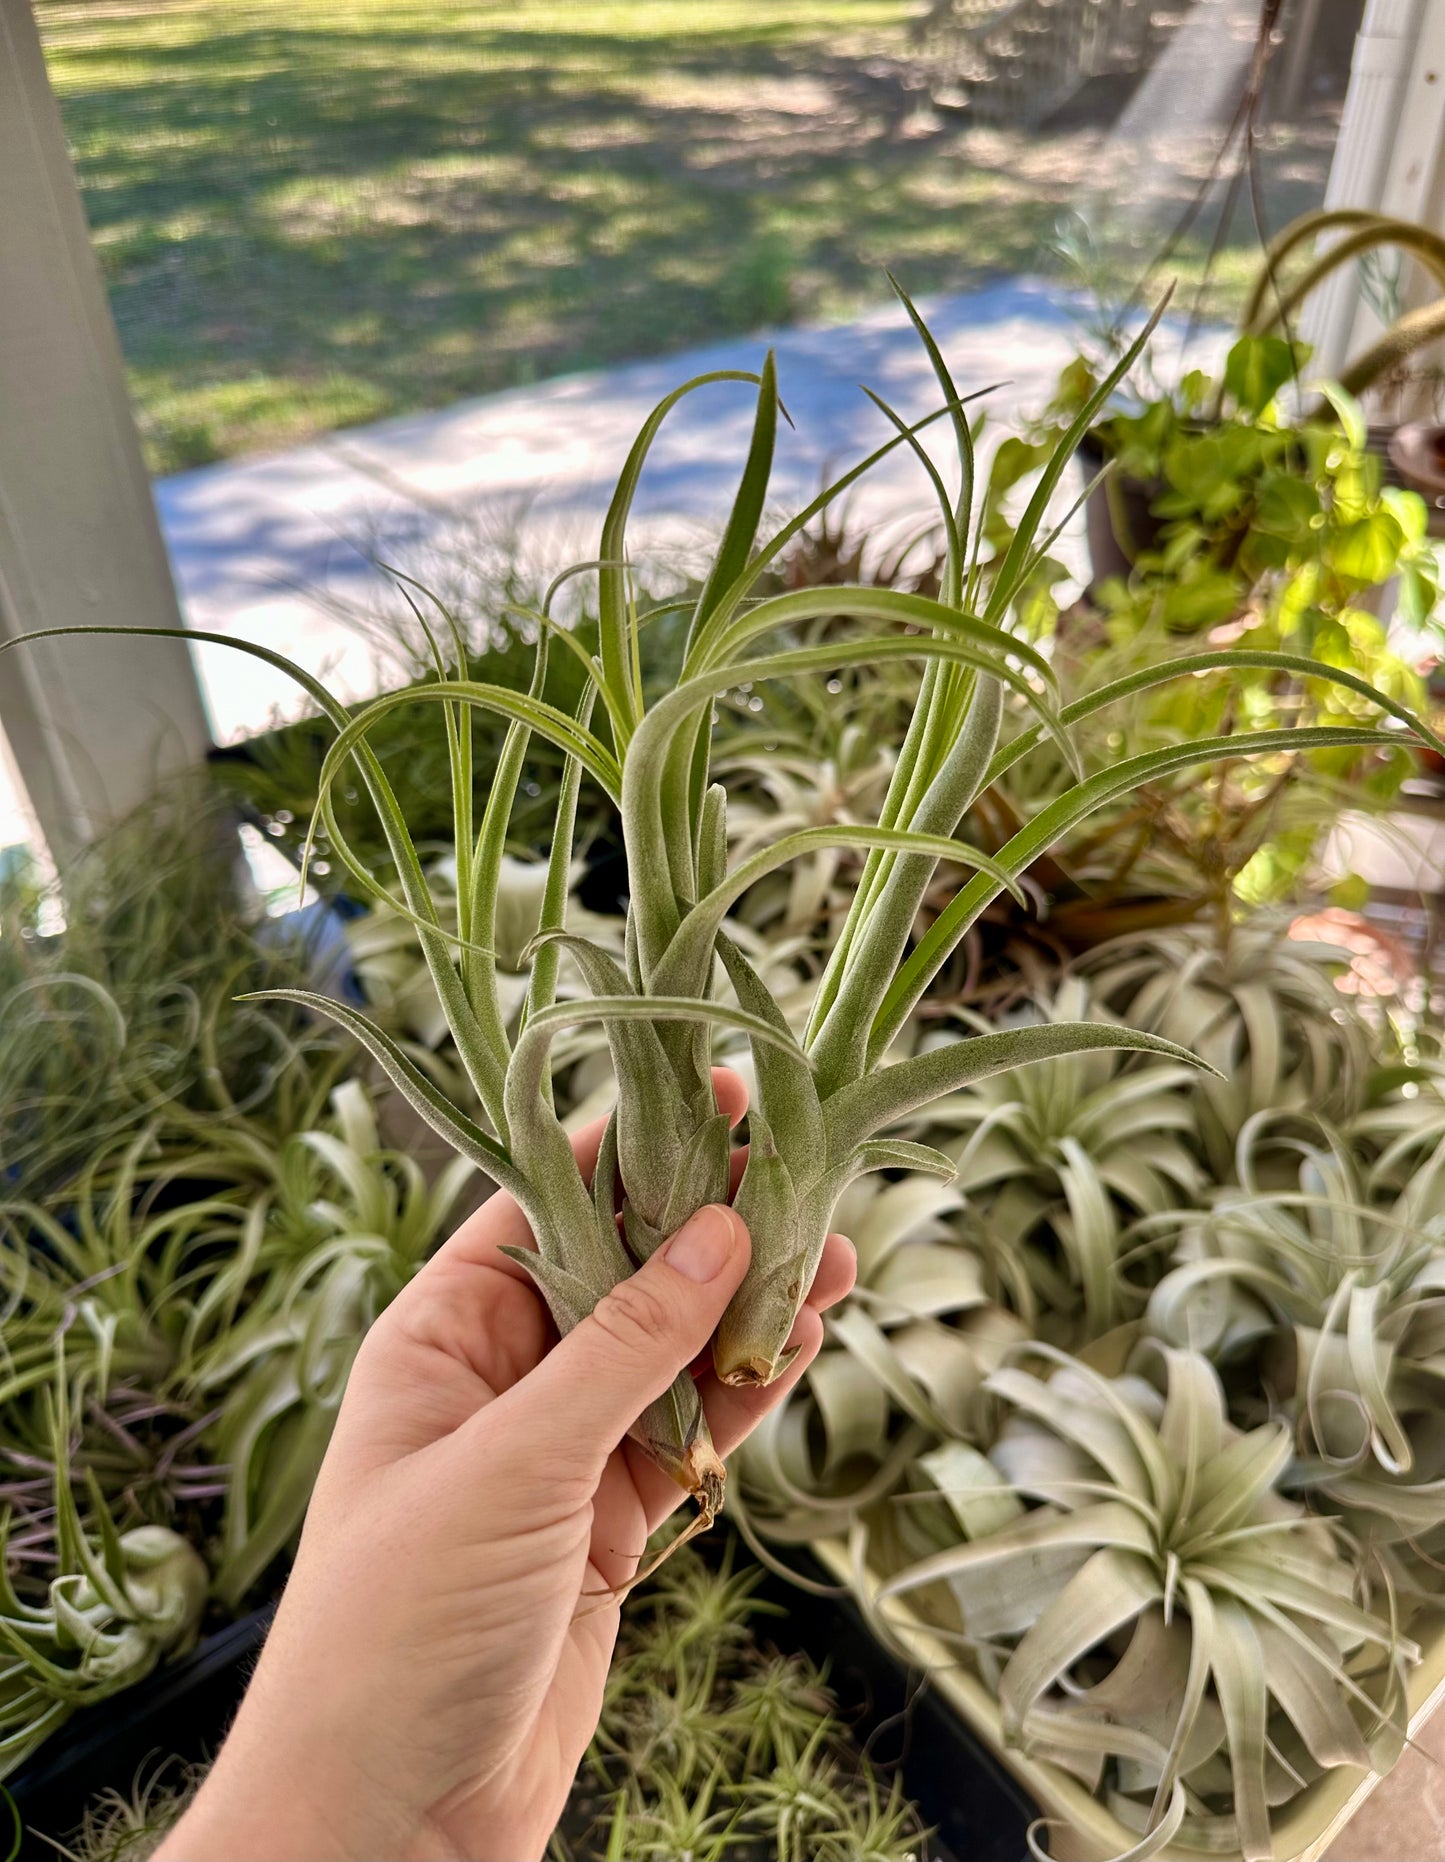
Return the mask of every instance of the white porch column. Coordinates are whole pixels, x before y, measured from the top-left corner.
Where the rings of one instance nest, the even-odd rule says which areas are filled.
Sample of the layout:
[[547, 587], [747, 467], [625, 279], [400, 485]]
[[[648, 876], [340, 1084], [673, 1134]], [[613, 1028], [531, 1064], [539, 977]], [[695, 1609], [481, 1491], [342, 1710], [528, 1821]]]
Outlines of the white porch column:
[[[0, 639], [40, 627], [96, 622], [144, 627], [180, 625], [180, 615], [128, 401], [121, 356], [28, 0], [0, 0]], [[112, 639], [41, 643], [0, 658], [0, 720], [51, 850], [59, 854], [142, 801], [159, 778], [203, 758], [211, 736], [186, 642]]]
[[[1385, 208], [1387, 185], [1397, 150], [1403, 148], [1400, 119], [1426, 12], [1445, 14], [1440, 0], [1369, 0], [1354, 54], [1341, 128], [1325, 197], [1325, 207]], [[1314, 368], [1321, 374], [1338, 373], [1352, 353], [1360, 298], [1353, 267], [1336, 274], [1312, 296], [1301, 319], [1303, 336], [1315, 346]], [[1437, 112], [1445, 103], [1444, 95], [1436, 101]]]

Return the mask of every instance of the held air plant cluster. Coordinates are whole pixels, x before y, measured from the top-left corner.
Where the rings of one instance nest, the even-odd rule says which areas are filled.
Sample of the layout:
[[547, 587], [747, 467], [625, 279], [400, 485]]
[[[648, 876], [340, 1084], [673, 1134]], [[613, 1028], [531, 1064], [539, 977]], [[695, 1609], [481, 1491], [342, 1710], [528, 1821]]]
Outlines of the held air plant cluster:
[[[1281, 653], [1220, 648], [1140, 670], [1063, 706], [1048, 659], [1009, 625], [1049, 545], [1044, 516], [1079, 441], [1150, 335], [1146, 329], [1055, 445], [1005, 549], [986, 553], [968, 412], [932, 338], [909, 306], [937, 377], [942, 407], [912, 427], [879, 402], [898, 432], [775, 534], [759, 541], [780, 407], [771, 359], [757, 377], [728, 372], [685, 384], [656, 407], [629, 453], [593, 562], [569, 573], [596, 575], [599, 641], [594, 655], [539, 607], [531, 689], [524, 693], [457, 675], [466, 662], [461, 632], [437, 604], [435, 680], [346, 714], [318, 684], [289, 665], [338, 730], [321, 769], [316, 819], [349, 875], [371, 895], [382, 889], [340, 832], [332, 792], [359, 776], [377, 811], [400, 890], [387, 904], [413, 925], [478, 1115], [448, 1098], [374, 1019], [318, 994], [286, 993], [354, 1034], [433, 1129], [520, 1202], [538, 1245], [521, 1256], [563, 1332], [576, 1324], [700, 1205], [727, 1197], [730, 1131], [714, 1100], [710, 1066], [714, 1033], [738, 1030], [750, 1040], [757, 1083], [737, 1204], [753, 1236], [753, 1263], [714, 1340], [716, 1372], [729, 1384], [765, 1384], [775, 1377], [839, 1198], [861, 1174], [907, 1167], [953, 1175], [951, 1159], [888, 1131], [939, 1096], [1031, 1063], [1088, 1050], [1151, 1050], [1188, 1065], [1189, 1052], [1156, 1036], [1092, 1019], [970, 1034], [899, 1060], [889, 1052], [933, 978], [980, 915], [1059, 837], [1099, 807], [1164, 774], [1261, 753], [1396, 744], [1400, 731], [1358, 725], [1250, 732], [1171, 744], [1086, 772], [1070, 732], [1080, 721], [1155, 685], [1194, 674], [1250, 666], [1347, 687], [1409, 724], [1410, 712], [1348, 671]], [[876, 821], [798, 830], [728, 870], [727, 790], [710, 773], [713, 708], [728, 690], [901, 660], [921, 668], [916, 699]], [[644, 700], [645, 619], [633, 599], [627, 545], [628, 513], [656, 431], [681, 399], [720, 380], [756, 384], [754, 433], [733, 506], [702, 587], [688, 598], [682, 668], [671, 690]], [[938, 597], [870, 586], [834, 586], [754, 598], [759, 578], [818, 511], [895, 446], [910, 447], [935, 495], [946, 548]], [[728, 930], [729, 913], [752, 885], [792, 861], [834, 845], [865, 853], [858, 883], [800, 1034]], [[565, 756], [525, 1002], [510, 1026], [498, 989], [497, 908], [510, 818], [534, 738]], [[448, 749], [456, 856], [454, 921], [445, 921], [371, 734], [399, 706], [435, 706]], [[617, 808], [626, 855], [628, 901], [623, 959], [565, 925], [578, 789], [585, 773]], [[590, 1021], [607, 1030], [617, 1098], [591, 1188], [580, 1175], [550, 1093], [550, 1052], [560, 1031]], [[635, 1424], [636, 1439], [713, 1517], [725, 1485], [692, 1377], [686, 1375]], [[975, 799], [1045, 741], [1073, 772], [1070, 784], [991, 855], [954, 835]], [[473, 719], [483, 711], [509, 723], [479, 820], [472, 790]], [[550, 653], [579, 658], [587, 677], [570, 714], [542, 696]], [[973, 872], [913, 937], [920, 908], [942, 861]], [[946, 419], [957, 453], [949, 487], [919, 433]], [[581, 973], [587, 997], [557, 999], [563, 961]]]

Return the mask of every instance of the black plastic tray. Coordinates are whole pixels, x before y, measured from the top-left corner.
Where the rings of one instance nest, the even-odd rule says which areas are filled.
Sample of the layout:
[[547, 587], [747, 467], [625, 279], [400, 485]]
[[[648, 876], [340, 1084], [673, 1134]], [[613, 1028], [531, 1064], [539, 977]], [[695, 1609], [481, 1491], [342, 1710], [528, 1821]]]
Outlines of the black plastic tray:
[[[876, 1639], [851, 1596], [816, 1596], [770, 1574], [756, 1593], [787, 1615], [760, 1619], [756, 1634], [784, 1652], [802, 1650], [825, 1669], [842, 1717], [871, 1761], [900, 1768], [905, 1790], [935, 1833], [928, 1844], [928, 1862], [1028, 1862], [1027, 1828], [1040, 1814], [1011, 1774], [974, 1736], [918, 1671], [908, 1669]], [[829, 1573], [807, 1555], [789, 1548], [786, 1563], [817, 1583], [829, 1583]]]
[[[759, 1638], [783, 1652], [803, 1651], [826, 1670], [841, 1716], [871, 1760], [900, 1767], [905, 1789], [936, 1833], [928, 1845], [929, 1862], [1027, 1862], [1026, 1829], [1037, 1813], [1017, 1784], [916, 1673], [910, 1673], [872, 1636], [855, 1604], [846, 1596], [815, 1596], [769, 1573], [757, 1594], [782, 1612], [758, 1619]], [[194, 1652], [113, 1699], [83, 1711], [7, 1782], [26, 1828], [20, 1862], [54, 1862], [54, 1851], [35, 1831], [64, 1841], [79, 1824], [87, 1801], [108, 1787], [128, 1796], [139, 1771], [173, 1755], [192, 1763], [211, 1757], [225, 1734], [270, 1624], [273, 1604], [206, 1638]], [[822, 1584], [828, 1574], [804, 1554], [789, 1553], [789, 1563]]]
[[[213, 1756], [233, 1716], [274, 1614], [274, 1602], [205, 1637], [190, 1654], [161, 1668], [124, 1693], [80, 1711], [5, 1783], [26, 1827], [18, 1862], [55, 1862], [55, 1850], [34, 1832], [64, 1840], [78, 1827], [89, 1799], [109, 1787], [128, 1797], [139, 1773], [173, 1756], [193, 1763]], [[0, 1812], [0, 1833], [9, 1833], [4, 1813]]]

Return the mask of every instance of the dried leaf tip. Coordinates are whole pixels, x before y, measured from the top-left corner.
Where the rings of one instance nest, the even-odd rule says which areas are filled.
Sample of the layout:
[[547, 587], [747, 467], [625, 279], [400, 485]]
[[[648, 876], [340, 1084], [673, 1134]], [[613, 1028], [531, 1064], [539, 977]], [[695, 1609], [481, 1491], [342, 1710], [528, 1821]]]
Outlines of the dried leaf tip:
[[682, 1482], [699, 1507], [698, 1530], [709, 1528], [723, 1508], [726, 1488], [726, 1469], [710, 1443], [695, 1441], [688, 1450], [682, 1466]]
[[763, 1388], [772, 1381], [775, 1371], [774, 1365], [762, 1356], [753, 1356], [723, 1374], [721, 1380], [730, 1387], [747, 1388]]

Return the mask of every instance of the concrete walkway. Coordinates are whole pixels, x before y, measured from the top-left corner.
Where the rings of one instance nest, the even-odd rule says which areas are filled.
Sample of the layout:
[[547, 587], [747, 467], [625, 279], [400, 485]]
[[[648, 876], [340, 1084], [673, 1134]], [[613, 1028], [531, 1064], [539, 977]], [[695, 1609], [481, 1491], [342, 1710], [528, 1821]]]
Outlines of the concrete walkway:
[[[772, 497], [787, 512], [814, 496], [829, 469], [841, 470], [889, 437], [891, 428], [858, 388], [865, 382], [907, 416], [924, 414], [937, 400], [926, 358], [900, 307], [891, 305], [845, 326], [787, 331], [520, 389], [445, 410], [348, 431], [290, 453], [199, 470], [158, 482], [156, 498], [187, 617], [194, 626], [245, 634], [328, 674], [349, 697], [372, 691], [396, 672], [377, 663], [375, 646], [335, 617], [336, 605], [366, 609], [383, 591], [366, 558], [380, 554], [427, 581], [428, 569], [467, 550], [468, 539], [514, 529], [525, 559], [546, 574], [596, 554], [598, 524], [620, 467], [642, 421], [661, 397], [693, 374], [758, 367], [770, 341], [776, 350], [782, 396], [795, 425], [781, 425]], [[1056, 288], [1023, 279], [925, 303], [925, 311], [964, 392], [1001, 383], [987, 404], [999, 431], [1043, 404], [1078, 339], [1078, 305]], [[722, 524], [746, 449], [755, 392], [746, 385], [721, 384], [688, 399], [663, 425], [636, 502], [636, 540], [647, 547], [694, 544]], [[219, 648], [201, 647], [196, 654], [221, 742], [256, 730], [273, 707], [297, 709], [286, 680]], [[853, 517], [871, 526], [928, 514], [929, 489], [917, 463], [901, 448], [865, 481], [853, 498]]]
[[[794, 423], [780, 428], [773, 500], [786, 513], [815, 495], [828, 471], [842, 470], [890, 436], [891, 428], [859, 390], [866, 382], [906, 416], [922, 416], [938, 399], [926, 358], [900, 307], [892, 304], [846, 325], [767, 334], [604, 372], [574, 375], [453, 407], [340, 433], [284, 454], [221, 464], [157, 481], [156, 502], [187, 619], [195, 627], [238, 635], [282, 651], [353, 699], [397, 680], [397, 666], [368, 634], [337, 614], [375, 612], [386, 590], [370, 561], [379, 555], [423, 579], [505, 529], [514, 532], [525, 559], [545, 573], [596, 554], [598, 523], [635, 432], [658, 399], [689, 376], [722, 369], [757, 369], [770, 342], [776, 350], [782, 396]], [[1044, 403], [1079, 339], [1081, 305], [1055, 285], [1012, 279], [922, 305], [964, 393], [999, 383], [986, 402], [994, 437]], [[634, 548], [693, 546], [722, 523], [747, 446], [754, 392], [744, 384], [721, 384], [685, 401], [661, 430], [639, 492]], [[199, 646], [195, 653], [218, 741], [231, 742], [303, 707], [292, 681], [222, 647]], [[927, 517], [931, 495], [917, 462], [901, 447], [852, 494], [853, 521], [869, 527]], [[12, 838], [16, 809], [0, 761], [0, 846]], [[1212, 332], [1190, 356], [1207, 366], [1219, 349]], [[1160, 340], [1161, 376], [1167, 380], [1178, 339]]]

